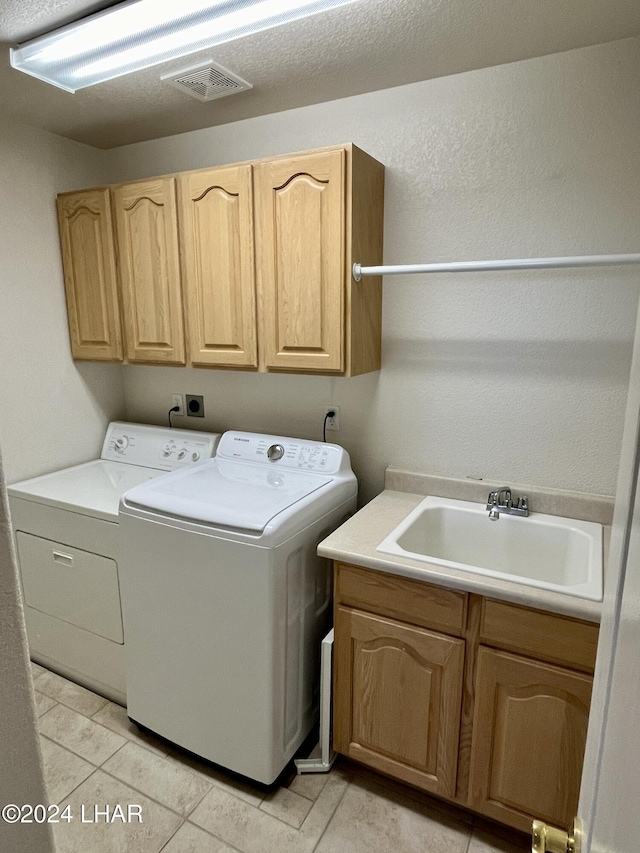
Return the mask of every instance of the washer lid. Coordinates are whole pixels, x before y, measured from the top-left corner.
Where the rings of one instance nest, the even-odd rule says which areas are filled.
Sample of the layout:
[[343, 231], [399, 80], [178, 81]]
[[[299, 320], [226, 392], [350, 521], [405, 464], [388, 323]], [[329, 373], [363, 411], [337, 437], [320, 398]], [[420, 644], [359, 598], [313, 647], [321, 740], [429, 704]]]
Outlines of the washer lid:
[[278, 514], [315, 491], [331, 484], [332, 478], [315, 474], [281, 469], [275, 470], [264, 465], [214, 459], [191, 469], [168, 474], [133, 489], [126, 494], [124, 499], [127, 506], [158, 511], [166, 515], [216, 526], [262, 532], [270, 521]]

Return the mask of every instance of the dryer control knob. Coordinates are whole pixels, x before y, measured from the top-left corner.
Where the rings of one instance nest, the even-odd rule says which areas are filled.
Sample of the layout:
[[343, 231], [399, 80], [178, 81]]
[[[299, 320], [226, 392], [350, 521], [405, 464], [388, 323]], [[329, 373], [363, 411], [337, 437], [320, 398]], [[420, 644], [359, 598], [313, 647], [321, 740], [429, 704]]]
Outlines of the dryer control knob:
[[177, 456], [178, 459], [181, 460], [185, 458], [188, 452], [186, 448], [181, 448], [178, 453]]
[[115, 440], [114, 444], [116, 452], [123, 452], [127, 447], [129, 443], [129, 439], [125, 436], [118, 436]]
[[191, 455], [191, 460], [194, 462], [198, 461], [200, 457], [200, 453], [198, 451], [194, 451]]
[[282, 458], [284, 454], [284, 447], [279, 444], [274, 444], [269, 447], [267, 451], [267, 456], [270, 461], [276, 461]]
[[171, 456], [175, 449], [175, 445], [168, 443], [166, 443], [162, 448], [162, 456], [167, 457]]

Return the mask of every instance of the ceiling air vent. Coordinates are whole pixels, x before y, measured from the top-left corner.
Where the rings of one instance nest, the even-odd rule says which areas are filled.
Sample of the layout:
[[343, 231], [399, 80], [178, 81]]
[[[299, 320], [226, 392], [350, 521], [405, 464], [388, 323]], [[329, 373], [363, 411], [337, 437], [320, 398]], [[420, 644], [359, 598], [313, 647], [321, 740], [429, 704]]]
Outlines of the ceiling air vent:
[[227, 69], [210, 61], [204, 65], [200, 65], [162, 76], [161, 80], [202, 101], [208, 101], [251, 89], [252, 85]]

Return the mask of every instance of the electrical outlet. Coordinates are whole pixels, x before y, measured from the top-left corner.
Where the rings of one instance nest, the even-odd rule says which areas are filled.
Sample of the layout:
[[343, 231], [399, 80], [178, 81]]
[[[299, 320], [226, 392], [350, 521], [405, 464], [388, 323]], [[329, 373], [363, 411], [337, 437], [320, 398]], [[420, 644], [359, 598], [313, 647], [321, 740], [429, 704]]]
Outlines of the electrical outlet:
[[204, 418], [204, 407], [203, 396], [197, 395], [190, 395], [186, 394], [186, 410], [187, 416]]
[[178, 407], [177, 411], [173, 412], [174, 415], [180, 416], [184, 416], [185, 412], [184, 407], [184, 394], [174, 393], [172, 396], [172, 408]]
[[326, 431], [339, 431], [340, 427], [339, 417], [340, 413], [340, 408], [337, 406], [326, 406], [324, 412], [325, 418], [328, 412], [333, 411], [334, 413], [333, 417], [327, 417], [326, 422]]

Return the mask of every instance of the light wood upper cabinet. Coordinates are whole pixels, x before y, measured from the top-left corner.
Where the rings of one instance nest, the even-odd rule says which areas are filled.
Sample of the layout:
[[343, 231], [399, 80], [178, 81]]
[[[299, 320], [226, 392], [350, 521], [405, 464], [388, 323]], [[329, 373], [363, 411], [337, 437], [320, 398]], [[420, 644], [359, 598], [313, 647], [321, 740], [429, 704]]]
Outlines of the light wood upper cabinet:
[[180, 267], [176, 203], [176, 182], [173, 176], [115, 186], [112, 192], [116, 224], [120, 279], [122, 291], [127, 360], [133, 362], [153, 362], [167, 364], [185, 364]]
[[339, 607], [336, 616], [336, 696], [337, 710], [334, 725], [334, 740], [336, 749], [383, 772], [389, 772], [402, 780], [447, 797], [455, 795], [456, 770], [464, 654], [464, 641], [362, 612]]
[[321, 373], [349, 376], [380, 369], [381, 342], [381, 279], [370, 278], [354, 283], [351, 271], [354, 261], [378, 266], [382, 260], [384, 166], [356, 147], [350, 144], [285, 157], [183, 173], [59, 197], [60, 227], [73, 357], [175, 365]]
[[478, 659], [469, 801], [471, 808], [529, 833], [533, 817], [561, 827], [570, 826], [577, 811], [581, 774], [586, 738], [592, 683], [591, 676], [481, 646]]
[[74, 358], [107, 361], [122, 360], [122, 344], [109, 190], [105, 188], [58, 195], [57, 207], [72, 354]]
[[342, 148], [314, 152], [257, 163], [255, 167], [256, 241], [256, 261], [259, 304], [259, 333], [262, 361], [267, 370], [289, 370], [353, 375], [380, 368], [380, 281], [354, 282], [350, 273], [355, 254], [373, 264], [379, 263], [382, 251], [383, 166], [351, 144]]
[[256, 189], [258, 226], [257, 245], [262, 314], [263, 360], [268, 368], [307, 369], [338, 372], [343, 369], [343, 322], [345, 267], [345, 150], [337, 150], [261, 163], [256, 166]]
[[251, 164], [186, 173], [179, 176], [180, 236], [184, 274], [184, 291], [188, 334], [187, 345], [189, 363], [198, 366], [257, 367], [256, 306], [253, 237], [253, 193]]

